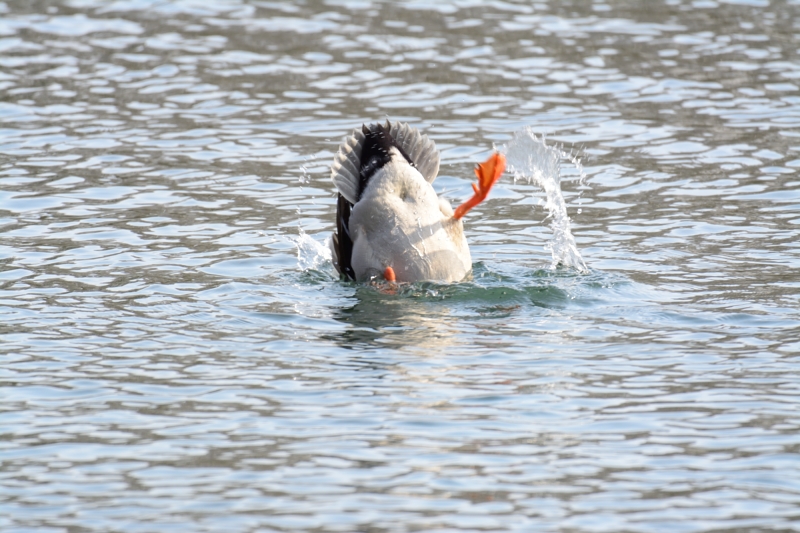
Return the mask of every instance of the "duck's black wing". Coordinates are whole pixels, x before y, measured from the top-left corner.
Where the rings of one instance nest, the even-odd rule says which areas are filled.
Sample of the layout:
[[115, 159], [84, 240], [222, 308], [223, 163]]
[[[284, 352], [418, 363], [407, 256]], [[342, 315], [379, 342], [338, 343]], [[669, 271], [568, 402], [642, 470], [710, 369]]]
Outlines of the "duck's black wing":
[[352, 205], [342, 194], [338, 194], [336, 222], [337, 227], [332, 237], [333, 259], [333, 263], [338, 272], [351, 280], [355, 280], [355, 274], [351, 263], [353, 247], [353, 243], [349, 231], [349, 222]]

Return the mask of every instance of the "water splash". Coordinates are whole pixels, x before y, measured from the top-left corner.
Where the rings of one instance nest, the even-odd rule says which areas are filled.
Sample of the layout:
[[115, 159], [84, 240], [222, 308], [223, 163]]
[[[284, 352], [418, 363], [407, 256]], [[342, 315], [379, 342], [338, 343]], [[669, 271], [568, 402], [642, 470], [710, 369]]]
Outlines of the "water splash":
[[553, 238], [546, 246], [552, 254], [552, 268], [561, 265], [573, 268], [581, 272], [589, 272], [587, 267], [579, 252], [570, 228], [570, 219], [567, 213], [567, 207], [561, 191], [561, 161], [568, 161], [576, 167], [581, 181], [586, 177], [578, 157], [555, 146], [546, 144], [544, 137], [538, 137], [529, 126], [515, 133], [513, 138], [502, 150], [507, 158], [509, 171], [514, 173], [515, 179], [523, 178], [540, 186], [546, 193], [545, 206], [549, 213]]
[[299, 177], [299, 182], [302, 186], [310, 183], [311, 177], [305, 162], [299, 166], [299, 170], [301, 171], [301, 175]]
[[331, 262], [332, 260], [330, 249], [326, 240], [324, 244], [320, 243], [306, 233], [300, 227], [298, 236], [293, 240], [297, 248], [298, 266], [302, 271], [313, 270], [320, 270], [323, 265], [327, 262]]

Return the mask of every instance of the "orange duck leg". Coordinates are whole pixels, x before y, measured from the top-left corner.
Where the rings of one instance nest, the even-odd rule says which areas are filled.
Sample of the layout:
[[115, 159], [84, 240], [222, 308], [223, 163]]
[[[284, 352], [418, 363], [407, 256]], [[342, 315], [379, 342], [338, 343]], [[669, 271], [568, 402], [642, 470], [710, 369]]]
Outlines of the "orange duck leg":
[[475, 173], [478, 179], [478, 184], [472, 184], [474, 195], [469, 200], [458, 206], [453, 215], [455, 219], [460, 219], [470, 210], [486, 199], [490, 190], [499, 179], [506, 167], [506, 159], [504, 155], [496, 151], [484, 162], [476, 166]]

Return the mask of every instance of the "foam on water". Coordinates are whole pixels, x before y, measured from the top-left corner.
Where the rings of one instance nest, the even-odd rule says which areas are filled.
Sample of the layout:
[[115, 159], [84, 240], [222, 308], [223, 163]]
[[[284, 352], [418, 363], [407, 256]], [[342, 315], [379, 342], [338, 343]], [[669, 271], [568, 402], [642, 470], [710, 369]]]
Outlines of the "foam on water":
[[546, 245], [552, 255], [552, 267], [565, 266], [584, 272], [589, 271], [578, 249], [571, 231], [570, 222], [565, 201], [561, 189], [561, 161], [567, 161], [574, 165], [582, 181], [585, 176], [580, 160], [572, 154], [568, 153], [553, 145], [547, 145], [544, 137], [538, 137], [529, 126], [515, 133], [509, 144], [501, 148], [507, 158], [508, 170], [514, 173], [515, 179], [522, 178], [541, 187], [546, 194], [545, 208], [549, 211], [550, 226], [553, 231], [553, 239]]

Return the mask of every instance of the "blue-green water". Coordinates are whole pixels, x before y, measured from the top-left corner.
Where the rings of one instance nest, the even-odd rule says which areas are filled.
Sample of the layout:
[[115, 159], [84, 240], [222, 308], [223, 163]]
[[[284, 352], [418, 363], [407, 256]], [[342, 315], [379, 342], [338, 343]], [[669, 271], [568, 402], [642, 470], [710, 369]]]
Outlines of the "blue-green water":
[[[226, 2], [123, 0], [13, 1], [0, 1], [0, 531], [216, 531], [643, 531], [800, 531], [800, 69], [798, 1], [510, 2]], [[335, 198], [328, 168], [340, 139], [355, 126], [387, 117], [410, 122], [433, 138], [443, 153], [437, 190], [456, 205], [471, 194], [472, 166], [527, 128], [580, 158], [582, 169], [563, 159], [560, 178], [572, 235], [588, 271], [551, 264], [565, 245], [540, 183], [508, 175], [465, 220], [474, 263], [473, 279], [453, 285], [426, 283], [391, 290], [339, 281], [315, 251], [334, 228]]]

